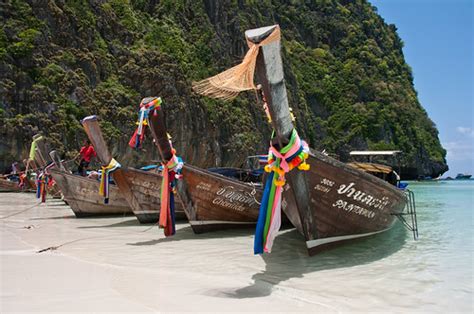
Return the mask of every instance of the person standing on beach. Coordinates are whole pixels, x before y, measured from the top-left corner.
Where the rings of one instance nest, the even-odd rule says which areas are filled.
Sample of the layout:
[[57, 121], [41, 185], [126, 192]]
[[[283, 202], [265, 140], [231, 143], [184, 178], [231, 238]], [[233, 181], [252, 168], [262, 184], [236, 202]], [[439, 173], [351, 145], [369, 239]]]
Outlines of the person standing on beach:
[[86, 172], [87, 168], [89, 165], [92, 158], [96, 156], [96, 153], [94, 148], [91, 144], [89, 140], [85, 140], [84, 145], [80, 150], [79, 154], [74, 158], [76, 158], [80, 156], [81, 158], [78, 169], [79, 174], [82, 176], [86, 176]]

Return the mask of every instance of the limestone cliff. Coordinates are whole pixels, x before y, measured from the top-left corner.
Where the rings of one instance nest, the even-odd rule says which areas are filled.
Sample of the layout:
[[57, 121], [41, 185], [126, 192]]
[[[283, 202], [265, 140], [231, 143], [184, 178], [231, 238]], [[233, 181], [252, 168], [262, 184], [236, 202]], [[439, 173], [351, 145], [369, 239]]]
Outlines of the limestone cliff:
[[290, 103], [295, 113], [300, 134], [316, 149], [324, 149], [346, 160], [351, 149], [401, 149], [404, 153], [403, 163], [408, 176], [428, 175], [435, 176], [447, 170], [445, 151], [440, 144], [436, 128], [418, 101], [411, 70], [404, 60], [401, 41], [394, 25], [387, 25], [367, 1], [319, 0], [305, 4], [301, 1], [220, 1], [214, 0], [192, 1], [179, 0], [147, 1], [112, 0], [68, 1], [40, 0], [8, 0], [0, 3], [0, 168], [26, 155], [31, 136], [40, 130], [49, 138], [54, 146], [70, 155], [77, 149], [85, 135], [81, 130], [80, 119], [89, 114], [97, 114], [115, 156], [133, 165], [141, 164], [158, 156], [148, 141], [145, 152], [135, 153], [125, 145], [133, 131], [139, 102], [142, 97], [156, 95], [164, 99], [168, 125], [178, 152], [188, 161], [200, 166], [238, 165], [246, 155], [265, 152], [270, 133], [261, 108], [256, 105], [253, 94], [249, 93], [229, 103], [207, 99], [193, 94], [190, 82], [207, 77], [239, 62], [247, 50], [242, 32], [249, 28], [279, 23], [283, 33], [283, 57]]

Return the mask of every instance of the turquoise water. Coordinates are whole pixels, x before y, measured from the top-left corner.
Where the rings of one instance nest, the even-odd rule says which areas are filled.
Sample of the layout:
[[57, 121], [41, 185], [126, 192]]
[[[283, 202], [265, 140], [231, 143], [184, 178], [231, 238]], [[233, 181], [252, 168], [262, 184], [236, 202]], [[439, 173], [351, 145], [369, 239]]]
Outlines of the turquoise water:
[[456, 310], [456, 300], [462, 301], [473, 310], [473, 253], [474, 249], [473, 242], [474, 180], [457, 180], [453, 181], [427, 182], [412, 182], [409, 187], [415, 192], [418, 215], [418, 221], [420, 233], [420, 238], [417, 242], [409, 241], [404, 249], [407, 257], [413, 256], [414, 260], [419, 260], [421, 264], [426, 266], [439, 283], [432, 288], [443, 298], [450, 300], [452, 306], [451, 310]]

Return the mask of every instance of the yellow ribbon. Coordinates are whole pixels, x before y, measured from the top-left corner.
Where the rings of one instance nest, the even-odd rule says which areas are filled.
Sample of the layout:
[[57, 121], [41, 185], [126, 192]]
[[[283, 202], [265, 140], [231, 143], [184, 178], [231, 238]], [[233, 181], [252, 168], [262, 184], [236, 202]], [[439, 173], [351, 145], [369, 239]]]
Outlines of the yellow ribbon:
[[108, 181], [109, 173], [112, 172], [121, 167], [120, 163], [118, 163], [113, 157], [107, 166], [102, 166], [101, 168], [102, 172], [99, 191], [99, 195], [103, 196], [107, 198], [108, 196]]

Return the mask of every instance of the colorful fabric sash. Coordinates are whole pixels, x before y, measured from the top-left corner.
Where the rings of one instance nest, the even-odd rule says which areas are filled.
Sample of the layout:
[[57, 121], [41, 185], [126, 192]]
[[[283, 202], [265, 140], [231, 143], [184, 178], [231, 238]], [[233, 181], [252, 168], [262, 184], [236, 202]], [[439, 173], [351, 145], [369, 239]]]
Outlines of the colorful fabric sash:
[[24, 173], [20, 173], [19, 178], [20, 179], [18, 185], [21, 188], [25, 188], [27, 184], [27, 175]]
[[282, 189], [285, 183], [285, 173], [287, 173], [296, 167], [300, 170], [307, 171], [311, 167], [305, 162], [309, 155], [309, 148], [306, 142], [300, 139], [294, 128], [289, 143], [279, 151], [270, 143], [268, 158], [268, 163], [265, 167], [265, 171], [270, 173], [266, 181], [258, 218], [254, 243], [254, 254], [270, 253], [274, 239], [281, 225], [281, 203]]
[[47, 166], [45, 167], [44, 172], [48, 177], [48, 187], [49, 189], [53, 188], [53, 187], [56, 183], [54, 179], [51, 175], [49, 171], [49, 169], [53, 168], [56, 165], [54, 164], [56, 163], [52, 162]]
[[174, 190], [176, 184], [176, 180], [182, 178], [181, 171], [184, 163], [181, 158], [175, 155], [176, 151], [172, 148], [173, 156], [167, 163], [162, 163], [163, 169], [162, 174], [161, 197], [161, 206], [160, 211], [159, 226], [164, 229], [165, 236], [170, 236], [174, 235], [176, 231], [175, 226]]
[[131, 138], [129, 142], [129, 146], [135, 149], [140, 149], [142, 144], [145, 136], [145, 131], [143, 127], [149, 124], [148, 123], [147, 120], [150, 112], [161, 105], [162, 101], [160, 97], [159, 97], [147, 103], [143, 103], [143, 99], [140, 105], [139, 117], [137, 124], [138, 126]]
[[41, 198], [41, 202], [44, 203], [46, 200], [46, 190], [48, 182], [48, 177], [44, 172], [40, 172], [37, 176], [36, 182], [37, 188], [36, 194], [36, 198], [39, 199]]
[[99, 195], [103, 196], [104, 198], [104, 204], [108, 204], [109, 198], [109, 182], [110, 174], [117, 170], [117, 169], [121, 168], [121, 165], [116, 160], [112, 158], [110, 162], [107, 166], [102, 166], [101, 169], [102, 171], [100, 184], [99, 191]]

